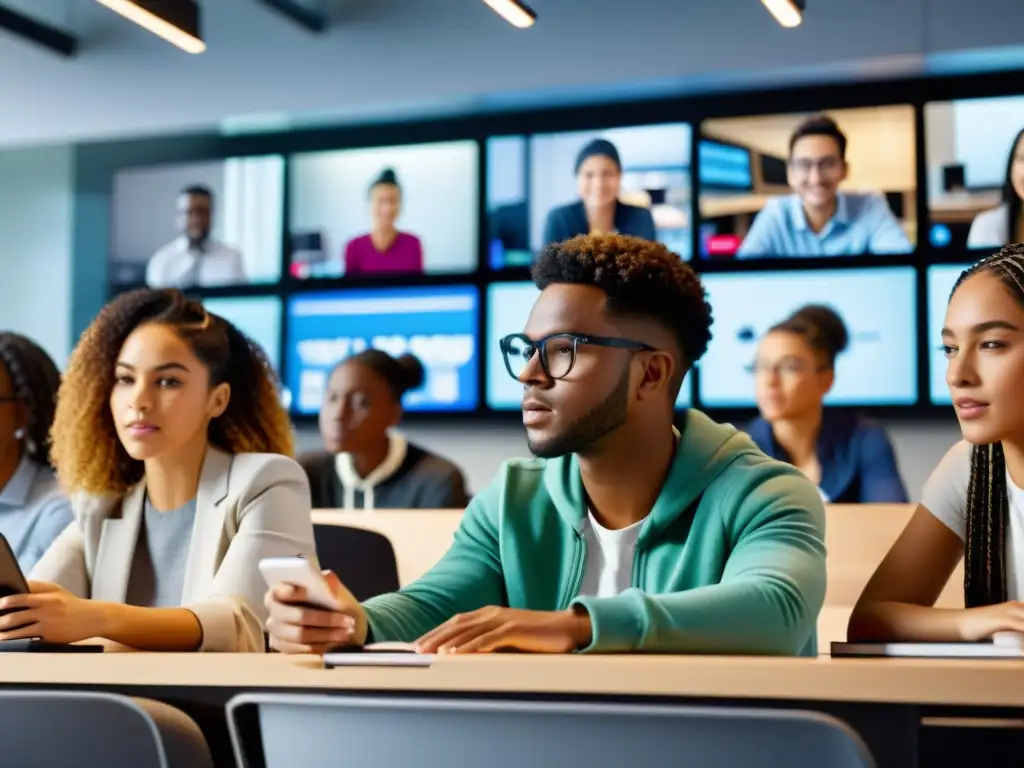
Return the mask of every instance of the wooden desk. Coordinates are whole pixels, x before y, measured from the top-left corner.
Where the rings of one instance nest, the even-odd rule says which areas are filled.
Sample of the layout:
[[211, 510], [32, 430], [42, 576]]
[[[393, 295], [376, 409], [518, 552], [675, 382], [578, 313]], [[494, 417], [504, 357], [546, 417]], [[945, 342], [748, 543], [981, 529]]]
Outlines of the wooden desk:
[[852, 724], [869, 744], [880, 766], [915, 765], [921, 718], [931, 713], [1011, 717], [1024, 709], [1024, 661], [859, 660], [674, 656], [579, 656], [499, 655], [438, 658], [431, 668], [357, 668], [325, 670], [318, 658], [269, 655], [112, 653], [94, 657], [10, 654], [0, 658], [0, 687], [97, 688], [164, 700], [191, 714], [221, 751], [224, 747], [223, 704], [242, 691], [358, 692], [380, 695], [411, 693], [421, 696], [492, 697], [541, 700], [658, 701], [812, 709], [828, 712]]

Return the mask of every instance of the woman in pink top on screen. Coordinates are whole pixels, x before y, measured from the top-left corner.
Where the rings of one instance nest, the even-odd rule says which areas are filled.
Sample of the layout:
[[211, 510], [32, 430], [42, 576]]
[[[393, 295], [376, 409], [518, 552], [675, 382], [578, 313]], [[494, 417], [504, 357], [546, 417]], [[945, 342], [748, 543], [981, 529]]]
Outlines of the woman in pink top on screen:
[[396, 230], [395, 223], [401, 211], [401, 190], [394, 170], [389, 168], [382, 171], [370, 186], [368, 197], [373, 231], [349, 241], [344, 249], [345, 275], [379, 274], [386, 273], [419, 274], [423, 273], [423, 250], [420, 240], [414, 235]]

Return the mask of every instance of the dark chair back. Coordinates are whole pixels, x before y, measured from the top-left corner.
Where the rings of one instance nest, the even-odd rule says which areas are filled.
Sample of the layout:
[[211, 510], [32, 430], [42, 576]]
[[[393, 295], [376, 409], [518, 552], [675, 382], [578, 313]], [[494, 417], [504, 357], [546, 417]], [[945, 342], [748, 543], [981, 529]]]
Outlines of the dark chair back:
[[314, 524], [314, 533], [317, 553], [321, 568], [333, 570], [358, 601], [362, 601], [381, 594], [397, 591], [400, 586], [395, 552], [389, 539], [381, 533], [356, 527], [328, 524]]

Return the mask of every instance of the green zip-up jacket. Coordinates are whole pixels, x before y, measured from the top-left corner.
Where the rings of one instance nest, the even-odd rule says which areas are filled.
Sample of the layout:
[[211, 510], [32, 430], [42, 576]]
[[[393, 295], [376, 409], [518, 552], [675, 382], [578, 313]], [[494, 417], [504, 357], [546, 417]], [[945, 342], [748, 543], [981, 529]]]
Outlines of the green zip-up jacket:
[[364, 602], [372, 641], [412, 641], [457, 614], [492, 605], [553, 612], [578, 603], [590, 613], [593, 640], [584, 652], [651, 652], [815, 655], [816, 621], [825, 596], [824, 507], [817, 488], [795, 468], [765, 456], [748, 437], [731, 426], [717, 424], [698, 411], [689, 410], [673, 464], [660, 495], [640, 531], [634, 557], [631, 588], [615, 597], [578, 597], [587, 552], [583, 531], [587, 521], [587, 505], [577, 458], [571, 456], [550, 460], [515, 460], [505, 463], [496, 479], [470, 503], [449, 551], [428, 573], [396, 593], [380, 596]]

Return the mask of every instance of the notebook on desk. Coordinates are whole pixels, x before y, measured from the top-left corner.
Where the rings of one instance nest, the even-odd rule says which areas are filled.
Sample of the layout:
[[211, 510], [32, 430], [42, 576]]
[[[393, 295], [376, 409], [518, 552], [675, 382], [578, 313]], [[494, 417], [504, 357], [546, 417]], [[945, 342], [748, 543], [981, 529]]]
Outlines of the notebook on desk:
[[337, 649], [324, 655], [324, 663], [326, 668], [350, 666], [391, 666], [414, 667], [429, 667], [434, 659], [434, 654], [417, 654], [412, 644], [396, 642], [382, 642], [361, 646], [355, 646]]
[[985, 642], [865, 642], [859, 643], [835, 642], [831, 643], [831, 656], [835, 658], [854, 657], [942, 658], [978, 659], [985, 658], [1017, 658], [1024, 659], [1024, 648], [1013, 645], [1002, 645], [989, 641]]

